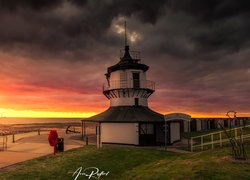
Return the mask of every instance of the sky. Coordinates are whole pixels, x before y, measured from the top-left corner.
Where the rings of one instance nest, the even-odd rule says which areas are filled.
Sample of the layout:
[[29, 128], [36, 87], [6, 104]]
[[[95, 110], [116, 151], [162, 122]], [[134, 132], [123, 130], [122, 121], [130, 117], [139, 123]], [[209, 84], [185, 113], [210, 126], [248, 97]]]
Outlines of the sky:
[[147, 76], [149, 80], [156, 81], [156, 91], [149, 99], [149, 106], [156, 111], [166, 114], [176, 112], [188, 113], [196, 117], [224, 117], [228, 110], [235, 110], [242, 116], [250, 116], [250, 34], [250, 0], [211, 0], [207, 1], [193, 0], [144, 0], [140, 1], [134, 0], [34, 0], [0, 0], [0, 114], [4, 117], [87, 117], [103, 111], [109, 107], [109, 102], [102, 93], [102, 86], [105, 81], [104, 75], [108, 67], [118, 62], [120, 50], [124, 47], [124, 31], [123, 24], [126, 19], [130, 49], [142, 51], [142, 62], [150, 66]]

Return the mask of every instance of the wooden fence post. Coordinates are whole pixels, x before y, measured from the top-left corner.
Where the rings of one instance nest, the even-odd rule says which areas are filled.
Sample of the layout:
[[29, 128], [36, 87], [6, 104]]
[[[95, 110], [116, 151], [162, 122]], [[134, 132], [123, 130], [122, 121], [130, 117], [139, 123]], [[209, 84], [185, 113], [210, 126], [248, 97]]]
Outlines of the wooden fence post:
[[243, 139], [244, 139], [243, 128], [241, 128], [241, 136], [242, 144], [244, 142]]
[[201, 136], [201, 149], [203, 152], [203, 136]]
[[3, 141], [3, 150], [7, 149], [7, 146], [8, 136], [3, 135], [2, 137]]
[[220, 147], [222, 147], [222, 136], [221, 131], [219, 135], [220, 137]]
[[84, 136], [86, 136], [86, 123], [84, 121]]
[[211, 141], [212, 149], [214, 149], [213, 138], [213, 132], [211, 135]]
[[191, 152], [193, 152], [193, 137], [191, 137], [191, 141], [190, 145], [191, 149]]
[[88, 136], [85, 136], [86, 140], [85, 138], [86, 142], [86, 145], [88, 145]]

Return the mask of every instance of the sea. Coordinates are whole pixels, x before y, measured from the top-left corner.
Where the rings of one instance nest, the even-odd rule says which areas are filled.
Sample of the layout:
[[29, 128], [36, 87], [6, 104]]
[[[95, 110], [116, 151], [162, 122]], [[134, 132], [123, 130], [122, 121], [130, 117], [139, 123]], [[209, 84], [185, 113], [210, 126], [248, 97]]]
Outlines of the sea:
[[80, 119], [81, 120], [85, 118], [17, 118], [1, 117], [0, 120], [0, 124], [5, 125], [22, 124], [41, 124], [46, 123], [44, 124], [51, 123], [80, 123]]

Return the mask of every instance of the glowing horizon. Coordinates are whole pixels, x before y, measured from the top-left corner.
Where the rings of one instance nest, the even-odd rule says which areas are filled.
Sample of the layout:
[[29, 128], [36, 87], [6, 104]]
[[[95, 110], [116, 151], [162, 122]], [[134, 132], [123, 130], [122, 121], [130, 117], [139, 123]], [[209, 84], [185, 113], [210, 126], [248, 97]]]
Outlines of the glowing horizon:
[[[109, 107], [109, 101], [102, 93], [102, 84], [105, 80], [103, 73], [108, 65], [112, 65], [115, 61], [108, 64], [97, 69], [89, 68], [83, 74], [81, 66], [77, 63], [73, 64], [69, 62], [60, 63], [55, 66], [46, 62], [46, 67], [43, 61], [34, 62], [36, 61], [0, 53], [0, 59], [6, 59], [2, 63], [5, 68], [5, 72], [0, 73], [0, 114], [5, 117], [42, 117], [46, 118], [57, 117], [68, 117], [85, 118], [100, 113]], [[190, 114], [193, 117], [225, 117], [225, 113], [229, 110], [235, 110], [243, 116], [250, 116], [246, 104], [248, 104], [247, 98], [241, 98], [241, 103], [226, 102], [226, 104], [221, 100], [215, 98], [214, 91], [209, 94], [204, 90], [194, 92], [186, 87], [186, 90], [172, 84], [166, 87], [162, 86], [158, 86], [155, 93], [148, 99], [149, 107], [158, 112], [164, 114], [178, 112]], [[160, 79], [155, 78], [158, 85], [164, 85], [164, 82]], [[42, 66], [44, 70], [34, 77], [33, 72], [39, 72]], [[200, 99], [200, 97], [206, 97], [210, 96], [213, 101], [209, 99]], [[73, 71], [68, 71], [68, 67], [72, 67]], [[27, 64], [33, 67], [31, 70]], [[93, 74], [93, 71], [98, 73]], [[153, 67], [151, 71], [155, 69]]]
[[[60, 112], [42, 111], [24, 110], [20, 110], [6, 109], [0, 108], [0, 113], [2, 118], [87, 118], [95, 115], [101, 112], [103, 111], [89, 112]], [[224, 118], [226, 117], [226, 113], [221, 113], [215, 114], [213, 113], [209, 114], [191, 113], [179, 111], [177, 112], [172, 111], [170, 112], [158, 112], [162, 114], [177, 113], [185, 113], [190, 115], [195, 118]], [[247, 117], [249, 117], [249, 113], [240, 113], [236, 114], [240, 117], [242, 116]]]

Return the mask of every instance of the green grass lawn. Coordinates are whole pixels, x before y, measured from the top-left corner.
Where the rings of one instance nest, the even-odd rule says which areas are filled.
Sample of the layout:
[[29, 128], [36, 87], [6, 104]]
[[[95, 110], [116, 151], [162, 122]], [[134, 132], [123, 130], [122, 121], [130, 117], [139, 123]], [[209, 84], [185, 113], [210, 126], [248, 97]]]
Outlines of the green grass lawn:
[[[16, 179], [14, 180], [25, 179], [73, 179], [71, 174], [67, 173], [70, 171], [74, 171], [80, 167], [84, 168], [93, 166], [105, 171], [110, 171], [109, 175], [99, 179], [151, 179], [205, 179], [250, 179], [250, 163], [238, 162], [232, 161], [228, 159], [230, 152], [228, 148], [211, 151], [211, 150], [198, 153], [188, 154], [178, 154], [156, 149], [131, 147], [105, 146], [101, 149], [97, 149], [93, 146], [85, 146], [83, 148], [72, 150], [54, 156], [48, 156], [25, 162], [10, 168], [0, 170], [0, 179], [7, 180]], [[85, 177], [81, 176], [77, 179], [88, 179]], [[250, 146], [246, 146], [249, 153], [250, 151]]]

